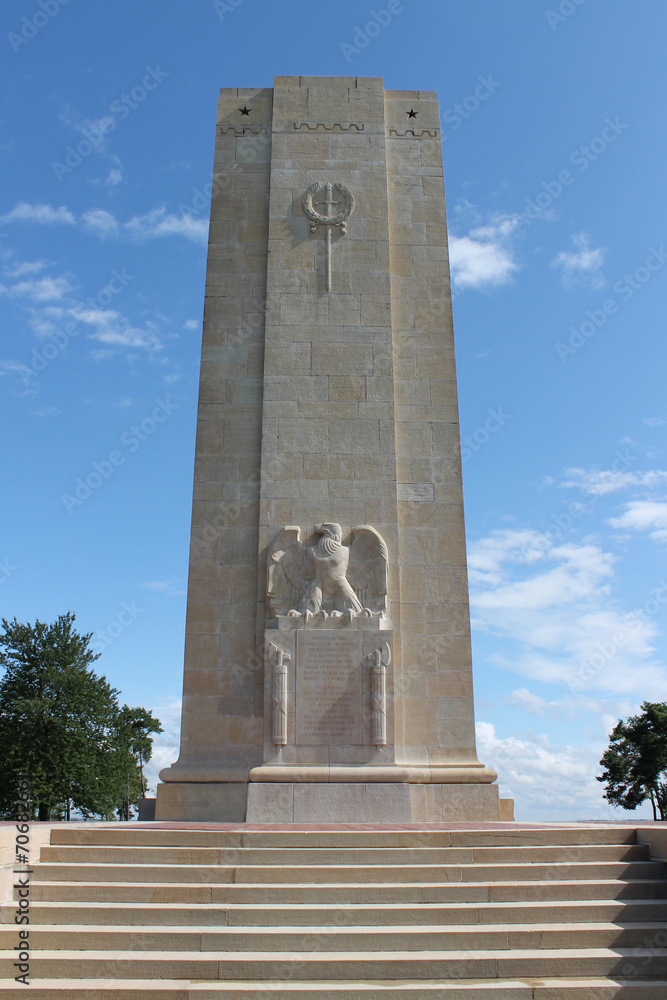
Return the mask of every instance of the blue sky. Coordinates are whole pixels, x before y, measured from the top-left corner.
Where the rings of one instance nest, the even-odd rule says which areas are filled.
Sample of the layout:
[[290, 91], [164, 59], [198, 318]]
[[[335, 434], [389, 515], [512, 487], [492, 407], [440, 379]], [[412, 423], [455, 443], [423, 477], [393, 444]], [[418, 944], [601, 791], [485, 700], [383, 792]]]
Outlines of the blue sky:
[[0, 592], [4, 617], [49, 620], [70, 609], [103, 654], [97, 665], [128, 703], [153, 707], [166, 724], [153, 769], [173, 761], [178, 730], [192, 473], [210, 180], [217, 90], [222, 86], [271, 86], [274, 74], [382, 75], [388, 89], [436, 89], [440, 98], [453, 279], [480, 757], [500, 771], [501, 794], [515, 796], [518, 819], [634, 818], [608, 809], [594, 776], [611, 727], [646, 699], [667, 700], [667, 429], [665, 307], [667, 248], [664, 120], [666, 7], [658, 0], [631, 5], [619, 0], [498, 0], [366, 2], [117, 0], [111, 5], [55, 0], [16, 0], [2, 9], [0, 257], [0, 400], [4, 425]]

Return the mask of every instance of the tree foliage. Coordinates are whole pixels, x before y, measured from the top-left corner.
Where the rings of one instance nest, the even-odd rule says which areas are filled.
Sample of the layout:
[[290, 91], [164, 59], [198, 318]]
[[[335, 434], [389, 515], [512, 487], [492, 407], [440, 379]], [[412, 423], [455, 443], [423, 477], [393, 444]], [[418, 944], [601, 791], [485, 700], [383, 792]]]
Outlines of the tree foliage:
[[612, 732], [609, 746], [599, 763], [607, 769], [596, 779], [607, 784], [605, 797], [612, 805], [632, 810], [647, 800], [652, 804], [654, 819], [666, 820], [667, 816], [667, 703], [644, 702], [641, 706], [642, 714], [629, 717], [626, 721], [620, 720]]
[[2, 620], [4, 634], [0, 634], [0, 664], [5, 668], [0, 684], [0, 757], [4, 763], [0, 775], [0, 810], [6, 817], [15, 813], [18, 774], [28, 775], [33, 812], [39, 820], [68, 818], [73, 807], [85, 817], [129, 818], [131, 806], [145, 790], [141, 765], [151, 757], [152, 742], [150, 733], [163, 731], [149, 710], [118, 705], [118, 692], [91, 668], [99, 656], [89, 648], [92, 634], [81, 635], [74, 629], [75, 615], [68, 612], [50, 624], [37, 620], [34, 624]]

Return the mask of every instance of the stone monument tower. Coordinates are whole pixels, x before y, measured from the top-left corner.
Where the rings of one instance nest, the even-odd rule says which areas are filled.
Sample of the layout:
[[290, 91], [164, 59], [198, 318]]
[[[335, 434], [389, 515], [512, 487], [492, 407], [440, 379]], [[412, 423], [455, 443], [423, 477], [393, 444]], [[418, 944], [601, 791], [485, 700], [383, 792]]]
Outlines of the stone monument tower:
[[384, 91], [382, 78], [277, 76], [273, 89], [222, 89], [218, 105], [198, 417], [180, 757], [160, 774], [156, 819], [273, 822], [362, 822], [498, 820], [497, 776], [476, 757], [457, 398], [438, 102], [433, 91]]

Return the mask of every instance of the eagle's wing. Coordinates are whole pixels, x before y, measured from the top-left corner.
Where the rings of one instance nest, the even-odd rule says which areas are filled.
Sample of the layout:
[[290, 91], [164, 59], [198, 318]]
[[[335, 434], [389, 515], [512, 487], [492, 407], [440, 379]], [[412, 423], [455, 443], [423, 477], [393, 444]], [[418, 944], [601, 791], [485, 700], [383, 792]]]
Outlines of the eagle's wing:
[[267, 617], [286, 615], [299, 604], [306, 581], [307, 559], [307, 549], [301, 542], [301, 529], [296, 526], [286, 526], [269, 546], [267, 557]]
[[374, 528], [368, 525], [361, 525], [352, 529], [352, 540], [350, 546], [350, 555], [347, 573], [347, 578], [363, 606], [377, 613], [384, 613], [387, 609], [387, 576], [388, 554], [386, 545], [382, 537]]

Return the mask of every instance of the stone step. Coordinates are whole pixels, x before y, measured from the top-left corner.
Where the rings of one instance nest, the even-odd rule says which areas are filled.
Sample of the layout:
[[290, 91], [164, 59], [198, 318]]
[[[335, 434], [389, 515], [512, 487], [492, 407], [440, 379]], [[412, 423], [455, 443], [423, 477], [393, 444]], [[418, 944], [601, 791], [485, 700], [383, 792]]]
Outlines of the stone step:
[[[420, 983], [412, 981], [358, 982], [330, 982], [323, 984], [291, 981], [221, 982], [194, 982], [187, 980], [135, 980], [43, 979], [31, 981], [29, 989], [42, 1000], [69, 1000], [70, 996], [82, 1000], [136, 1000], [145, 996], [152, 1000], [269, 1000], [274, 997], [278, 1000], [384, 1000], [388, 994], [396, 1000], [440, 1000], [446, 990], [446, 1000], [663, 1000], [667, 995], [667, 980], [648, 982], [633, 980], [585, 979], [549, 979], [536, 981], [442, 980]], [[6, 1000], [25, 1000], [26, 987], [16, 985], [13, 980], [0, 980], [0, 995]]]
[[513, 863], [527, 864], [561, 862], [650, 861], [650, 853], [647, 845], [556, 845], [488, 847], [484, 846], [412, 848], [258, 848], [138, 846], [43, 846], [39, 857], [41, 863], [132, 864], [171, 865], [176, 864], [199, 865], [259, 865], [264, 866], [297, 865], [431, 865]]
[[123, 902], [199, 904], [252, 903], [283, 905], [293, 903], [329, 903], [335, 905], [354, 903], [382, 904], [391, 903], [403, 904], [542, 901], [667, 899], [667, 879], [640, 879], [620, 879], [516, 881], [429, 883], [404, 883], [291, 884], [287, 885], [242, 883], [213, 885], [185, 883], [83, 881], [31, 881], [31, 901], [119, 903]]
[[[94, 902], [32, 902], [31, 917], [33, 925], [71, 924], [129, 926], [155, 925], [172, 926], [304, 926], [323, 925], [335, 927], [349, 926], [474, 924], [479, 925], [519, 923], [598, 923], [646, 921], [661, 921], [667, 926], [667, 899], [653, 899], [560, 901], [487, 903], [383, 903], [375, 906], [359, 903], [334, 906], [329, 903], [299, 904], [281, 902], [280, 907], [273, 904], [229, 904], [225, 905], [173, 903], [167, 907], [158, 903], [113, 903], [101, 906]], [[4, 923], [13, 923], [14, 905], [0, 906], [0, 920]]]
[[255, 865], [205, 865], [105, 864], [39, 863], [39, 881], [101, 881], [124, 882], [140, 881], [205, 883], [210, 884], [251, 882], [255, 884], [332, 883], [438, 882], [489, 881], [540, 881], [544, 880], [662, 878], [665, 866], [659, 862], [644, 861], [594, 862], [562, 862], [548, 863], [425, 865]]
[[[37, 979], [122, 978], [181, 979], [240, 981], [276, 980], [326, 983], [362, 980], [534, 979], [555, 978], [608, 978], [622, 975], [626, 978], [667, 979], [667, 949], [652, 948], [648, 953], [626, 948], [554, 949], [553, 950], [388, 952], [366, 954], [339, 952], [285, 952], [270, 955], [265, 952], [182, 952], [178, 953], [145, 951], [126, 952], [102, 951], [39, 951], [31, 958], [31, 976]], [[0, 953], [0, 977], [12, 978], [15, 953], [4, 951]]]
[[630, 826], [579, 825], [525, 826], [514, 824], [472, 828], [463, 825], [458, 830], [451, 824], [446, 828], [430, 829], [416, 824], [408, 828], [370, 827], [366, 830], [347, 827], [286, 829], [221, 829], [220, 823], [207, 830], [202, 824], [183, 824], [181, 828], [156, 824], [144, 827], [134, 823], [128, 826], [105, 824], [99, 827], [92, 823], [81, 827], [66, 825], [53, 827], [51, 834], [51, 845], [73, 845], [221, 847], [323, 848], [328, 847], [391, 847], [502, 846], [618, 844], [633, 844], [637, 842], [635, 828]]
[[[562, 949], [632, 949], [651, 950], [664, 931], [664, 921], [623, 924], [593, 923], [579, 925], [565, 924], [521, 924], [364, 927], [360, 926], [303, 926], [187, 927], [142, 926], [36, 925], [30, 925], [30, 947], [38, 958], [46, 952], [167, 952], [172, 953], [251, 952], [280, 959], [285, 952], [346, 952], [357, 957], [396, 952], [429, 952], [536, 951]], [[0, 927], [0, 950], [10, 951], [18, 941], [16, 926]]]

